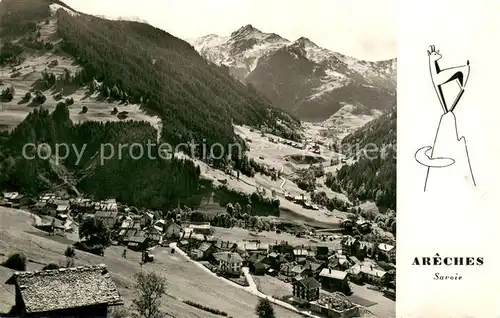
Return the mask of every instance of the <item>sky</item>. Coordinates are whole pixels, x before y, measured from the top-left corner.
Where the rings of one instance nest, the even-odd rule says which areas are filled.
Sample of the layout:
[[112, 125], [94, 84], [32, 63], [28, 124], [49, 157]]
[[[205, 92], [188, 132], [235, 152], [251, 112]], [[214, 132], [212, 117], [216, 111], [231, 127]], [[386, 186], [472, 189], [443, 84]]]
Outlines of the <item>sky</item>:
[[396, 41], [396, 0], [311, 0], [307, 1], [297, 0], [148, 0], [62, 0], [75, 9], [85, 13], [110, 17], [137, 17], [182, 39], [191, 39], [210, 34], [227, 35], [245, 25], [250, 24], [263, 32], [274, 33], [293, 41], [302, 36], [307, 37], [318, 45], [327, 49], [365, 60], [381, 60], [395, 58], [397, 54]]

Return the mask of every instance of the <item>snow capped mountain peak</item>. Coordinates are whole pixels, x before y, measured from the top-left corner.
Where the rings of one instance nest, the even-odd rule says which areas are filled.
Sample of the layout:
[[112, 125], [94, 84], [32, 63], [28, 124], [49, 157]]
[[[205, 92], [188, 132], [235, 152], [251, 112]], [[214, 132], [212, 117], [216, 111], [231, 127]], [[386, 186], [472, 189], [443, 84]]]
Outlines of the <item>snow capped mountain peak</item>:
[[293, 42], [292, 45], [298, 45], [304, 48], [307, 47], [319, 48], [318, 47], [314, 42], [313, 42], [309, 39], [305, 37], [300, 37], [300, 38]]
[[189, 42], [203, 57], [216, 64], [227, 66], [231, 74], [242, 81], [252, 83], [271, 100], [285, 109], [298, 112], [299, 117], [327, 119], [345, 103], [364, 105], [367, 113], [372, 109], [382, 109], [395, 98], [396, 76], [396, 61], [370, 62], [356, 59], [321, 47], [306, 37], [301, 37], [292, 42], [274, 33], [265, 33], [248, 23], [227, 36], [207, 35]]
[[243, 26], [236, 31], [232, 32], [231, 34], [231, 38], [246, 36], [254, 34], [259, 34], [263, 33], [259, 30], [255, 28], [250, 24], [246, 24], [248, 25]]

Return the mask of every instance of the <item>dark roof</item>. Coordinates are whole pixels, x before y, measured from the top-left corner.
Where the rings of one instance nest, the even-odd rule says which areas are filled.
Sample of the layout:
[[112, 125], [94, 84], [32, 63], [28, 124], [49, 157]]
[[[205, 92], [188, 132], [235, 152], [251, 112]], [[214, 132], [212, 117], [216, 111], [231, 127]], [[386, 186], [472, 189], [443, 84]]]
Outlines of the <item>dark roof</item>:
[[320, 285], [317, 280], [312, 277], [307, 277], [293, 283], [296, 284], [300, 284], [302, 285], [309, 290], [316, 289], [320, 287]]
[[111, 305], [122, 304], [122, 299], [104, 264], [91, 266], [68, 268], [31, 272], [16, 272], [6, 283], [18, 285], [25, 307], [27, 313], [41, 312], [80, 307], [101, 304], [107, 304]]

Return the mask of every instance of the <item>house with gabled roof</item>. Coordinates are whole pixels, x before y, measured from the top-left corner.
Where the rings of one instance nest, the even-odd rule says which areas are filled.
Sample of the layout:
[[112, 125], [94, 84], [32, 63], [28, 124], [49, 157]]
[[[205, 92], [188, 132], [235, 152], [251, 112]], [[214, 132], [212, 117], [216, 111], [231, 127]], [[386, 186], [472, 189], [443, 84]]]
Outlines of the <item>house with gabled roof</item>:
[[304, 262], [309, 258], [314, 258], [316, 254], [312, 249], [308, 249], [301, 247], [297, 248], [296, 247], [293, 251], [293, 256], [295, 261], [300, 262]]
[[203, 260], [209, 258], [212, 254], [214, 250], [214, 249], [213, 245], [209, 242], [203, 242], [199, 247], [195, 249], [190, 252], [191, 257], [192, 257], [198, 260]]
[[378, 251], [383, 254], [391, 261], [395, 261], [396, 257], [396, 247], [392, 245], [384, 243], [380, 243], [377, 247]]
[[225, 274], [235, 275], [240, 276], [241, 270], [243, 264], [243, 260], [238, 253], [228, 252], [219, 252], [213, 254], [215, 261], [218, 266], [218, 270]]
[[118, 221], [119, 216], [119, 212], [117, 211], [110, 211], [100, 210], [96, 212], [95, 211], [94, 218], [102, 220], [107, 226], [108, 228], [112, 229]]
[[308, 302], [317, 300], [319, 297], [319, 293], [320, 285], [317, 280], [312, 277], [309, 277], [293, 282], [293, 296], [299, 299], [299, 300]]
[[341, 292], [345, 294], [349, 294], [350, 290], [348, 282], [347, 272], [333, 269], [329, 268], [323, 268], [319, 275], [319, 278], [321, 285], [324, 290], [333, 291], [337, 291]]
[[15, 304], [10, 314], [21, 317], [48, 317], [107, 317], [108, 307], [124, 304], [122, 299], [105, 265], [98, 265], [29, 272], [15, 272], [6, 283], [15, 286]]
[[349, 276], [358, 281], [364, 281], [375, 284], [380, 284], [383, 278], [386, 274], [385, 270], [380, 269], [375, 266], [371, 264], [365, 263], [357, 264], [347, 270]]
[[181, 233], [182, 229], [180, 225], [178, 225], [173, 219], [165, 223], [164, 228], [164, 233], [166, 238], [169, 239], [177, 239], [181, 237]]
[[246, 251], [249, 253], [259, 253], [267, 255], [269, 251], [269, 244], [265, 243], [261, 243], [260, 240], [252, 240], [248, 241], [241, 241], [237, 243], [238, 246], [241, 250]]
[[342, 254], [347, 256], [354, 255], [355, 255], [359, 247], [360, 243], [357, 239], [349, 235], [345, 235], [347, 236], [344, 236], [341, 242], [342, 248]]

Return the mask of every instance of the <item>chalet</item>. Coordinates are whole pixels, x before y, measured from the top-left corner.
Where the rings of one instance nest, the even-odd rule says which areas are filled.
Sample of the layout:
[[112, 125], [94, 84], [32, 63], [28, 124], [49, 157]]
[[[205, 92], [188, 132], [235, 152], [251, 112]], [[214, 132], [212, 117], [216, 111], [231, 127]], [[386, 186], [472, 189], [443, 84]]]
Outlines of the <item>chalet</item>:
[[294, 260], [300, 262], [305, 262], [307, 258], [312, 258], [316, 256], [316, 253], [312, 250], [307, 249], [303, 248], [295, 248], [293, 251]]
[[319, 273], [319, 278], [321, 285], [322, 289], [330, 291], [339, 291], [345, 294], [349, 292], [349, 286], [347, 277], [347, 273], [343, 271], [334, 270], [330, 268], [325, 268]]
[[264, 255], [259, 254], [257, 253], [253, 253], [249, 258], [249, 269], [251, 273], [258, 275], [262, 275], [266, 273], [271, 267], [268, 263], [268, 258]]
[[327, 258], [329, 253], [329, 250], [327, 246], [317, 246], [316, 251], [316, 257], [317, 259], [321, 259], [323, 260]]
[[353, 265], [358, 264], [362, 263], [361, 262], [357, 257], [353, 256], [349, 256], [348, 259]]
[[153, 224], [154, 224], [154, 215], [151, 213], [144, 213], [140, 218], [140, 223], [142, 228], [149, 226]]
[[11, 278], [5, 283], [15, 285], [15, 303], [11, 313], [22, 317], [75, 317], [79, 318], [88, 317], [107, 317], [108, 307], [123, 304], [121, 297], [104, 264], [92, 266], [68, 268], [31, 272], [15, 272]]
[[290, 277], [294, 277], [297, 275], [292, 270], [295, 265], [292, 263], [284, 263], [286, 264], [282, 264], [280, 268], [280, 273], [285, 276]]
[[323, 264], [318, 263], [310, 261], [306, 261], [306, 263], [304, 264], [302, 272], [300, 274], [301, 277], [317, 276], [323, 267], [324, 267]]
[[268, 254], [269, 264], [273, 269], [278, 270], [280, 269], [281, 264], [285, 263], [287, 262], [286, 258], [282, 255], [278, 253], [274, 252], [272, 252]]
[[318, 282], [312, 277], [308, 277], [303, 279], [302, 279], [293, 283], [293, 296], [299, 299], [299, 300], [308, 302], [317, 300], [319, 297], [319, 292], [320, 286]]
[[303, 193], [302, 195], [298, 196], [296, 196], [293, 198], [293, 202], [300, 204], [304, 203], [305, 202], [305, 198]]
[[164, 234], [167, 239], [177, 239], [181, 237], [181, 230], [182, 230], [180, 226], [172, 220], [171, 220], [165, 224], [164, 230]]
[[52, 203], [55, 207], [55, 210], [56, 214], [65, 214], [69, 213], [70, 209], [70, 205], [69, 200], [66, 200], [56, 199], [52, 201]]
[[243, 262], [243, 260], [239, 254], [231, 252], [219, 252], [213, 254], [213, 255], [218, 266], [218, 270], [223, 273], [238, 276], [240, 275]]
[[192, 231], [184, 231], [182, 234], [181, 239], [191, 241], [196, 241], [201, 242], [206, 240], [207, 238], [207, 236], [203, 234], [195, 233]]
[[354, 255], [355, 255], [359, 247], [360, 243], [357, 239], [349, 235], [345, 235], [347, 236], [344, 236], [341, 242], [342, 248], [342, 254], [347, 256]]
[[192, 257], [198, 260], [204, 260], [208, 258], [213, 254], [214, 248], [212, 244], [207, 242], [203, 242], [198, 248], [191, 251], [191, 257]]
[[386, 272], [380, 269], [377, 269], [374, 265], [368, 264], [357, 264], [347, 270], [348, 275], [353, 278], [353, 280], [359, 281], [363, 281], [374, 284], [379, 284], [382, 282], [382, 278], [385, 276]]
[[396, 248], [395, 246], [383, 243], [382, 243], [377, 246], [378, 251], [386, 256], [389, 260], [394, 261], [395, 261], [396, 257]]
[[104, 222], [107, 226], [109, 229], [114, 228], [114, 227], [118, 220], [119, 213], [116, 211], [104, 211], [100, 210], [102, 211], [97, 211], [94, 215], [95, 218], [100, 220]]

